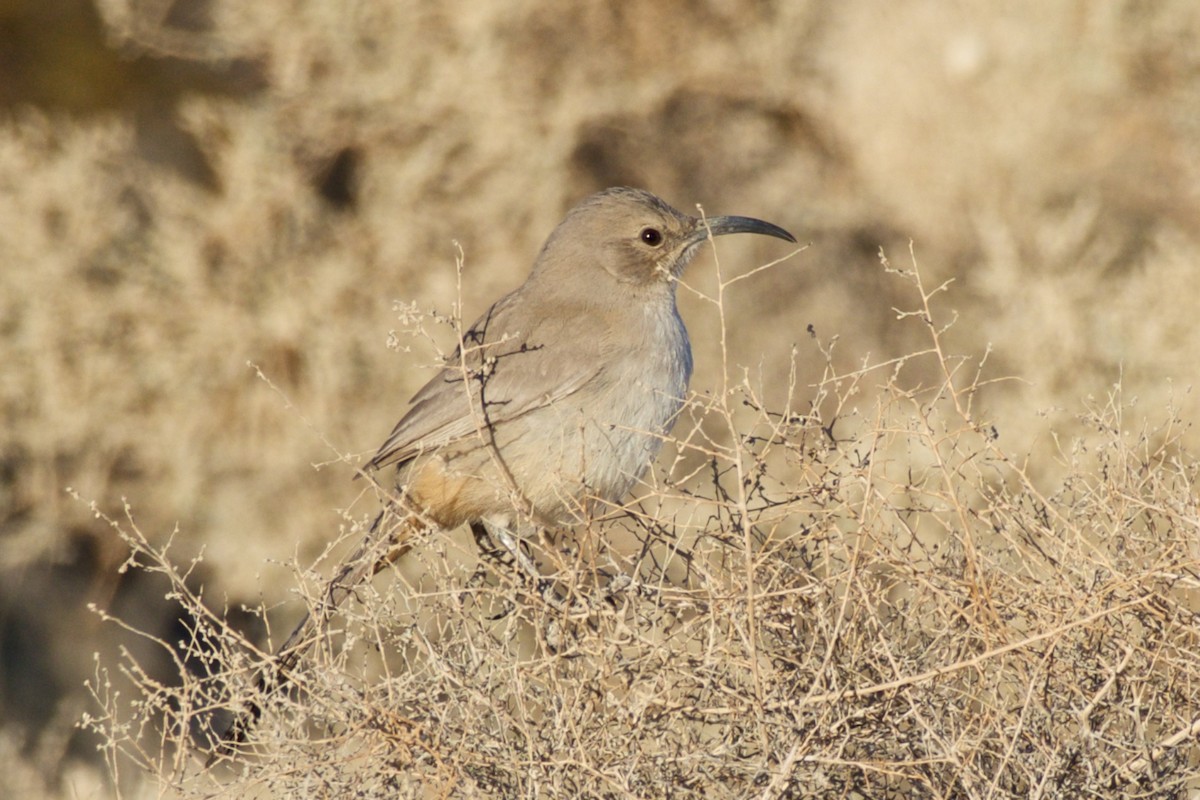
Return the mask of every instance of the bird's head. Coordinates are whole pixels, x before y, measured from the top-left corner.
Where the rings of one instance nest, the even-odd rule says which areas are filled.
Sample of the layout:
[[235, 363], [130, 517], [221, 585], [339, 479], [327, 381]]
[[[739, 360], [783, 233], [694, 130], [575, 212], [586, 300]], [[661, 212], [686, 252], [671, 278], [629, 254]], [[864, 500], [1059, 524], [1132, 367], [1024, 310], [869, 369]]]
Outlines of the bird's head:
[[795, 238], [783, 228], [758, 219], [736, 216], [716, 216], [703, 219], [682, 213], [647, 191], [621, 187], [609, 189], [590, 196], [573, 208], [549, 237], [534, 267], [534, 274], [542, 273], [557, 279], [582, 279], [581, 270], [594, 271], [596, 278], [605, 273], [618, 283], [633, 287], [667, 285], [677, 278], [709, 237], [735, 233], [756, 233], [795, 242]]

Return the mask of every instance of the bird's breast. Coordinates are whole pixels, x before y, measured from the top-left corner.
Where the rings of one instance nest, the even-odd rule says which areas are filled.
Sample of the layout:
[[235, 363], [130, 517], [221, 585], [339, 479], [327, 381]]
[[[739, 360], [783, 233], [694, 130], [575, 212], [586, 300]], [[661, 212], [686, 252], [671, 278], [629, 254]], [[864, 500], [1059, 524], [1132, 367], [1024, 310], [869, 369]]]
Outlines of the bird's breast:
[[604, 401], [598, 405], [600, 412], [591, 416], [585, 456], [587, 481], [597, 493], [609, 500], [617, 500], [629, 491], [650, 465], [661, 448], [684, 403], [692, 370], [692, 358], [687, 332], [673, 305], [667, 313], [648, 320], [641, 336], [628, 343], [623, 353], [615, 353], [605, 383]]
[[615, 503], [623, 499], [646, 472], [664, 443], [685, 400], [693, 362], [686, 330], [673, 305], [645, 308], [645, 313], [591, 314], [586, 318], [591, 339], [576, 337], [570, 359], [586, 359], [594, 375], [569, 394], [496, 429], [500, 452], [525, 496], [545, 519], [569, 516], [575, 505], [592, 497]]

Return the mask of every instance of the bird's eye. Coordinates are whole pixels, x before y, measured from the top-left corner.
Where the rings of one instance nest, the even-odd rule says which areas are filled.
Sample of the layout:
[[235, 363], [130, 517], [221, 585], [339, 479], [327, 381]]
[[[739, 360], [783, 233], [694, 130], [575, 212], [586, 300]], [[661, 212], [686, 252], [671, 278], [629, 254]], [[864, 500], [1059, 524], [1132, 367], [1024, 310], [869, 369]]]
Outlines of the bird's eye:
[[649, 246], [656, 247], [662, 243], [663, 239], [662, 233], [657, 229], [649, 227], [642, 230], [640, 234], [640, 240]]

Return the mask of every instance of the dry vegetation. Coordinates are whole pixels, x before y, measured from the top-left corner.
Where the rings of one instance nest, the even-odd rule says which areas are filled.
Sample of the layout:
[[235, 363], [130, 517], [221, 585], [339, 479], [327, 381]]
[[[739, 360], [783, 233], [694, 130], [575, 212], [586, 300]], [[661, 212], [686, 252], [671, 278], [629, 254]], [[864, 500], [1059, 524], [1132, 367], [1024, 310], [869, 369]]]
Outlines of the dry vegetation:
[[[1178, 448], [1184, 427], [1168, 413], [1154, 429], [1127, 431], [1120, 387], [1079, 419], [1088, 433], [1059, 452], [1067, 478], [1056, 493], [1044, 496], [971, 409], [984, 381], [978, 364], [942, 351], [943, 325], [916, 273], [906, 273], [916, 294], [909, 317], [928, 331], [930, 347], [896, 360], [841, 373], [831, 357], [817, 389], [768, 409], [750, 381], [692, 401], [673, 464], [634, 506], [579, 531], [534, 544], [543, 569], [567, 603], [546, 602], [544, 588], [528, 586], [511, 563], [478, 558], [465, 543], [438, 533], [415, 551], [420, 577], [370, 588], [296, 673], [294, 692], [255, 695], [255, 671], [264, 657], [193, 587], [167, 545], [151, 544], [131, 518], [106, 520], [132, 549], [131, 565], [166, 577], [194, 624], [180, 642], [154, 640], [176, 666], [179, 685], [157, 681], [136, 658], [123, 658], [119, 671], [138, 687], [131, 697], [116, 692], [110, 666], [100, 666], [91, 685], [102, 712], [86, 721], [102, 738], [114, 774], [133, 763], [181, 797], [319, 796], [808, 797], [1182, 796], [1196, 789], [1200, 628], [1196, 482], [1200, 466]], [[251, 699], [267, 711], [250, 747], [214, 770], [200, 766], [219, 709], [240, 709]], [[907, 376], [930, 366], [941, 378], [926, 386], [908, 386]], [[873, 404], [859, 408], [864, 383], [884, 386]]]
[[[1200, 791], [1200, 596], [1194, 383], [1200, 297], [1200, 14], [1192, 3], [961, 2], [587, 3], [568, 16], [549, 3], [134, 3], [100, 0], [94, 59], [75, 46], [69, 75], [135, 87], [57, 106], [0, 74], [0, 410], [0, 797], [300, 796], [1187, 797]], [[461, 531], [435, 535], [346, 609], [335, 638], [304, 663], [295, 693], [273, 695], [249, 757], [205, 771], [183, 743], [202, 734], [215, 706], [243, 703], [258, 665], [379, 505], [342, 462], [373, 450], [454, 334], [408, 304], [468, 317], [521, 278], [542, 238], [578, 196], [619, 182], [647, 187], [676, 205], [774, 219], [813, 244], [783, 265], [723, 287], [710, 256], [695, 263], [680, 301], [697, 349], [696, 399], [634, 507], [536, 548], [574, 612], [561, 613]], [[726, 281], [748, 272], [768, 252], [750, 238], [719, 243]], [[902, 271], [879, 268], [881, 245]]]

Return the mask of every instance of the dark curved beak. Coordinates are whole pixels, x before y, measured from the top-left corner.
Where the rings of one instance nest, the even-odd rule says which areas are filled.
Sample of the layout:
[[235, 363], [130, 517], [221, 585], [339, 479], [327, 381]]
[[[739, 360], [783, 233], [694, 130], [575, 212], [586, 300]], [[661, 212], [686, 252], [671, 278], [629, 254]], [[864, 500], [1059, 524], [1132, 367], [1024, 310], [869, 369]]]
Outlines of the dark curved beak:
[[716, 216], [707, 218], [707, 228], [702, 222], [696, 229], [690, 238], [697, 242], [707, 239], [710, 231], [713, 237], [722, 235], [738, 233], [750, 233], [770, 236], [794, 243], [797, 241], [793, 235], [783, 228], [768, 222], [754, 218], [738, 216]]

